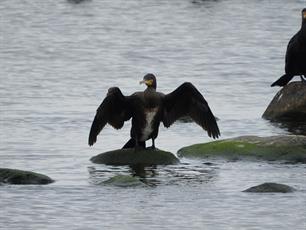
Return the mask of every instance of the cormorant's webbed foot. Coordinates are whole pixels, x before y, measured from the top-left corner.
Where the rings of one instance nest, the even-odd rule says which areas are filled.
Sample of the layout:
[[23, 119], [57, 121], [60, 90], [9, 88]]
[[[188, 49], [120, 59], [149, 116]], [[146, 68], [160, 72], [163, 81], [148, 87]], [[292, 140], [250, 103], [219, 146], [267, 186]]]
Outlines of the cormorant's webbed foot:
[[152, 146], [146, 148], [152, 150], [156, 150], [156, 147], [152, 145]]
[[156, 149], [155, 145], [155, 141], [152, 137], [152, 146], [148, 148], [154, 150]]

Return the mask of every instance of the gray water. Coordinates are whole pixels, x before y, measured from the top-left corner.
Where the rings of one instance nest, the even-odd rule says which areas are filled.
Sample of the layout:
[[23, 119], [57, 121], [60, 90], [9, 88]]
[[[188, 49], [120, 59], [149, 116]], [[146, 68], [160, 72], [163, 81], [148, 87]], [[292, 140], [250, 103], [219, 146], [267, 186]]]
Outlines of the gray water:
[[[106, 127], [101, 133], [95, 146], [87, 147], [88, 132], [96, 109], [111, 86], [119, 86], [125, 95], [143, 89], [138, 83], [146, 73], [151, 72], [158, 77], [158, 90], [169, 93], [185, 81], [190, 81], [203, 93], [215, 115], [220, 118], [219, 125], [223, 138], [245, 135], [269, 136], [278, 134], [301, 133], [298, 129], [286, 127], [263, 120], [261, 116], [278, 89], [268, 86], [284, 72], [284, 57], [288, 41], [300, 27], [300, 11], [306, 4], [306, 0], [271, 0], [267, 1], [227, 0], [180, 0], [114, 1], [90, 0], [77, 4], [62, 0], [2, 0], [0, 4], [0, 126], [0, 167], [16, 168], [41, 172], [57, 181], [47, 186], [23, 186], [5, 185], [0, 187], [0, 229], [226, 229], [306, 229], [306, 165], [291, 165], [278, 163], [207, 161], [183, 159], [181, 165], [147, 168], [144, 174], [146, 185], [138, 187], [105, 186], [102, 182], [118, 174], [129, 175], [134, 174], [129, 167], [112, 167], [94, 164], [89, 161], [90, 157], [108, 150], [119, 148], [129, 139], [129, 122], [119, 131]], [[161, 127], [156, 144], [159, 148], [175, 152], [181, 147], [196, 143], [211, 141], [199, 126], [188, 123], [177, 123], [168, 129]], [[248, 194], [240, 191], [263, 182], [285, 183], [299, 190], [291, 194]]]

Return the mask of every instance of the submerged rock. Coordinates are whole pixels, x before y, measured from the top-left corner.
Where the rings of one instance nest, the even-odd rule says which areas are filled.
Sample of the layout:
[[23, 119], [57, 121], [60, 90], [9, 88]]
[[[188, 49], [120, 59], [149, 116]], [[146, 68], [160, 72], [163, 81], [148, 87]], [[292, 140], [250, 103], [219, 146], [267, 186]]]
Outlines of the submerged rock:
[[135, 165], [139, 164], [144, 165], [164, 165], [175, 164], [179, 163], [179, 159], [172, 153], [157, 149], [152, 149], [146, 148], [148, 149], [140, 149], [136, 151], [133, 149], [120, 149], [102, 153], [90, 159], [93, 163], [111, 165]]
[[248, 136], [244, 136], [201, 144], [197, 144], [185, 147], [178, 151], [178, 156], [181, 157], [197, 158], [220, 157], [230, 160], [256, 159], [272, 161], [278, 160], [290, 163], [306, 163], [306, 136], [288, 135], [282, 136], [272, 136], [268, 137]]
[[287, 185], [275, 183], [264, 183], [257, 186], [254, 186], [250, 188], [243, 191], [244, 192], [261, 193], [289, 193], [295, 191], [295, 189], [294, 188]]
[[281, 89], [275, 96], [267, 108], [262, 117], [269, 120], [278, 121], [306, 121], [306, 84], [301, 82], [292, 82]]
[[145, 184], [137, 177], [135, 177], [127, 175], [116, 175], [107, 180], [103, 182], [103, 184], [108, 185], [116, 186], [121, 187], [132, 187], [141, 186], [145, 186]]
[[70, 3], [78, 4], [84, 2], [89, 1], [90, 0], [66, 0]]
[[0, 185], [1, 183], [14, 184], [48, 184], [54, 182], [52, 179], [45, 175], [29, 171], [25, 171], [21, 170], [4, 168], [0, 168]]

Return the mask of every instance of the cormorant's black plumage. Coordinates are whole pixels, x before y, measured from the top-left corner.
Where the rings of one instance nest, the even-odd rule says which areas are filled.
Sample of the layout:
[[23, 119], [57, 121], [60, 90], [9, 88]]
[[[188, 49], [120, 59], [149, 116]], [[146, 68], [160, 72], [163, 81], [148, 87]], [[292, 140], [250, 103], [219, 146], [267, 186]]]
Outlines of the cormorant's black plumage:
[[206, 130], [209, 136], [213, 138], [217, 138], [221, 135], [215, 118], [202, 94], [190, 83], [184, 83], [172, 92], [166, 95], [156, 91], [156, 77], [152, 74], [147, 74], [141, 82], [147, 85], [146, 91], [141, 92], [137, 92], [129, 96], [124, 96], [118, 87], [110, 88], [106, 97], [98, 109], [92, 124], [89, 136], [88, 144], [91, 146], [96, 142], [97, 136], [107, 123], [119, 130], [123, 126], [124, 122], [132, 118], [131, 139], [125, 144], [124, 148], [128, 148], [140, 146], [145, 147], [145, 141], [152, 138], [153, 147], [155, 147], [154, 140], [157, 138], [160, 121], [167, 127], [171, 126], [177, 119], [188, 116], [192, 118], [196, 123]]
[[286, 53], [285, 64], [285, 74], [272, 84], [271, 86], [283, 86], [287, 84], [294, 76], [301, 76], [302, 81], [306, 80], [302, 78], [306, 76], [306, 8], [302, 10], [302, 24], [301, 28], [291, 39], [288, 44]]

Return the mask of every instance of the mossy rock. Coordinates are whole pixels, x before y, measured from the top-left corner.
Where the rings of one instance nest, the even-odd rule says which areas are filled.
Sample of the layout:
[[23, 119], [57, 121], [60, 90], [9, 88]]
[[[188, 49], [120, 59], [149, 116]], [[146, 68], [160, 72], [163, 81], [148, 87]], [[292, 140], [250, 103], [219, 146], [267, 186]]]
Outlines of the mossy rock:
[[137, 164], [146, 165], [164, 165], [175, 164], [179, 163], [179, 159], [173, 154], [169, 152], [157, 149], [136, 149], [133, 148], [129, 149], [120, 149], [107, 152], [99, 154], [100, 155], [95, 156], [90, 159], [93, 163], [111, 165], [139, 165]]
[[45, 175], [29, 171], [25, 171], [21, 170], [4, 168], [0, 168], [0, 185], [1, 183], [14, 184], [48, 184], [53, 182], [55, 181]]
[[288, 135], [290, 136], [272, 136], [268, 137], [248, 136], [244, 136], [228, 139], [201, 144], [197, 144], [185, 147], [178, 151], [178, 157], [195, 158], [221, 157], [230, 160], [247, 160], [256, 159], [272, 161], [285, 161], [289, 163], [306, 163], [306, 137], [304, 136]]
[[251, 187], [250, 188], [243, 191], [243, 192], [258, 193], [290, 193], [295, 191], [297, 189], [294, 189], [294, 188], [284, 184], [272, 183], [264, 183], [259, 185]]

